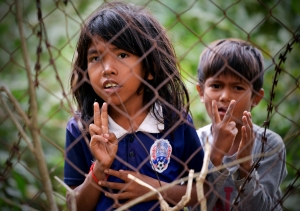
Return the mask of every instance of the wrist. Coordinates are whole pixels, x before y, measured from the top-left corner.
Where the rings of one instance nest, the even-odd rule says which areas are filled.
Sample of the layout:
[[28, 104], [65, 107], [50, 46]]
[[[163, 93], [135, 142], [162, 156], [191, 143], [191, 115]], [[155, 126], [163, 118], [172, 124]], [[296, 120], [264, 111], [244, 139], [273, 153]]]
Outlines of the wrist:
[[240, 168], [243, 170], [241, 171], [248, 172], [250, 171], [252, 166], [252, 162], [245, 162], [240, 164]]
[[241, 179], [245, 178], [247, 176], [251, 169], [251, 165], [252, 167], [251, 163], [243, 163], [245, 164], [240, 164], [239, 173]]
[[92, 178], [92, 180], [98, 184], [99, 180], [104, 180], [106, 178], [107, 180], [108, 176], [108, 175], [105, 174], [104, 171], [98, 168], [96, 168], [96, 166], [98, 162], [96, 160], [95, 163], [94, 161], [90, 167], [89, 174]]
[[214, 166], [216, 166], [216, 167], [221, 165], [223, 160], [224, 154], [219, 153], [214, 150], [212, 150], [211, 154], [210, 159]]

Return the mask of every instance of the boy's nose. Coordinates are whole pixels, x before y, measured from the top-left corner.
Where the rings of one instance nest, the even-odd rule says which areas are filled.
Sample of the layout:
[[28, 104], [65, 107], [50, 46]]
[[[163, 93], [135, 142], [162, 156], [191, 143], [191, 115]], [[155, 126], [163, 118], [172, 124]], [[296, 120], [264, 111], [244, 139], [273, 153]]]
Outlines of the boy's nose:
[[230, 94], [230, 90], [226, 89], [224, 89], [221, 94], [220, 97], [219, 101], [220, 100], [222, 102], [230, 102], [231, 101]]

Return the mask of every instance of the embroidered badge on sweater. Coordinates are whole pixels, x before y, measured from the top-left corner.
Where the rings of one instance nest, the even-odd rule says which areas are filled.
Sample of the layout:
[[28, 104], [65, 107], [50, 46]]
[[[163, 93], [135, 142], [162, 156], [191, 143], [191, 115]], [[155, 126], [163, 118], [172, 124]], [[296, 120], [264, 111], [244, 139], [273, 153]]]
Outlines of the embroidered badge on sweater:
[[157, 139], [151, 147], [150, 150], [150, 162], [152, 166], [153, 169], [158, 172], [161, 173], [167, 169], [170, 161], [170, 157], [172, 152], [172, 148], [168, 140], [164, 139]]

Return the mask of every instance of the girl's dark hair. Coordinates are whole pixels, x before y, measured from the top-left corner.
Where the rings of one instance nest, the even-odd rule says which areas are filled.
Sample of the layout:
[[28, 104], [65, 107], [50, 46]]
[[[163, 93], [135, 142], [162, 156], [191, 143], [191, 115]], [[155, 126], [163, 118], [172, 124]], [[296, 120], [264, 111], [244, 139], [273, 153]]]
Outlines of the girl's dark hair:
[[[183, 114], [186, 119], [186, 115], [190, 112], [188, 103], [189, 99], [187, 90], [181, 79], [174, 49], [166, 34], [165, 30], [157, 20], [147, 11], [143, 8], [135, 5], [119, 2], [105, 4], [92, 14], [82, 28], [77, 47], [77, 52], [78, 56], [75, 60], [71, 78], [71, 88], [82, 119], [86, 122], [90, 121], [93, 116], [93, 104], [95, 100], [102, 106], [103, 100], [94, 91], [90, 84], [87, 72], [87, 52], [92, 42], [92, 38], [97, 36], [116, 46], [142, 58], [142, 65], [145, 72], [142, 84], [137, 91], [139, 94], [143, 92], [143, 101], [144, 105], [151, 104], [150, 109], [158, 121], [162, 122], [167, 118], [169, 126], [174, 126]], [[155, 110], [154, 102], [160, 104], [163, 109], [163, 117]], [[151, 73], [153, 80], [146, 80]]]
[[203, 86], [207, 78], [214, 76], [218, 74], [228, 74], [240, 77], [242, 79], [248, 81], [252, 84], [253, 90], [257, 92], [261, 89], [263, 85], [264, 67], [263, 61], [263, 57], [260, 51], [249, 43], [243, 40], [238, 39], [234, 38], [230, 38], [226, 39], [218, 40], [208, 45], [201, 55], [198, 67], [198, 79], [200, 86], [204, 87]]

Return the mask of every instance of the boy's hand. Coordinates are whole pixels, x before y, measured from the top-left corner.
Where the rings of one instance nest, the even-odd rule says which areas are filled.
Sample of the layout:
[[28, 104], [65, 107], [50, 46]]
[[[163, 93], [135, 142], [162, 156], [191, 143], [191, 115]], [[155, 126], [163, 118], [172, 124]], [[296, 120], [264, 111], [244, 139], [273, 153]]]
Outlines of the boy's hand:
[[[251, 156], [255, 138], [255, 135], [253, 131], [253, 125], [251, 117], [251, 113], [247, 111], [244, 111], [242, 119], [243, 123], [243, 125], [241, 129], [242, 131], [242, 136], [238, 150], [237, 155], [237, 159], [243, 158], [249, 156]], [[243, 178], [247, 175], [251, 168], [253, 162], [252, 158], [247, 161], [240, 163], [240, 177]]]
[[225, 154], [228, 153], [232, 146], [234, 142], [236, 134], [238, 133], [238, 129], [236, 128], [236, 124], [234, 121], [230, 121], [236, 102], [232, 99], [224, 117], [222, 121], [218, 112], [217, 102], [214, 99], [212, 102], [212, 118], [213, 116], [212, 123], [213, 143], [212, 147], [211, 158], [212, 163], [216, 166], [218, 166], [222, 164], [222, 160]]
[[100, 112], [99, 104], [96, 101], [94, 104], [94, 124], [90, 124], [89, 127], [89, 131], [91, 136], [90, 147], [92, 153], [100, 164], [102, 170], [106, 169], [110, 167], [115, 157], [116, 153], [118, 149], [118, 141], [116, 137], [113, 133], [109, 133], [108, 126], [108, 121], [107, 104], [103, 102], [102, 111]]
[[[124, 181], [124, 183], [101, 181], [100, 180], [99, 185], [103, 187], [107, 187], [108, 189], [117, 190], [118, 190], [118, 193], [105, 192], [106, 196], [115, 200], [114, 208], [116, 208], [122, 206], [122, 204], [116, 203], [119, 200], [127, 200], [126, 204], [127, 203], [137, 198], [146, 194], [151, 191], [148, 188], [141, 185], [128, 178], [128, 174], [130, 174], [145, 182], [146, 183], [155, 188], [159, 188], [159, 184], [157, 180], [145, 175], [132, 171], [122, 170], [118, 171], [110, 169], [109, 170], [105, 170], [105, 174], [117, 177]], [[152, 196], [143, 200], [144, 201], [156, 200], [157, 199], [157, 195], [156, 194]]]

